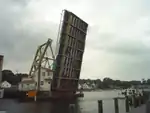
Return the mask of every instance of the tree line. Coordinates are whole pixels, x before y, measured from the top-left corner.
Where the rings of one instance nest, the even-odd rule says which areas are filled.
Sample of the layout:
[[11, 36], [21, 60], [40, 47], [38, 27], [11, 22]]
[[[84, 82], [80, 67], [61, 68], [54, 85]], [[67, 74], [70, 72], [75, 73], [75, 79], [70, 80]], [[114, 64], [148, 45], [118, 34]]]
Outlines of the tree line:
[[117, 88], [129, 88], [133, 85], [144, 85], [142, 84], [146, 85], [150, 85], [150, 79], [144, 80], [146, 79], [142, 79], [141, 81], [134, 80], [130, 81], [128, 81], [114, 80], [108, 77], [105, 77], [103, 80], [99, 79], [94, 80], [88, 79], [82, 79], [78, 82], [80, 82], [80, 84], [84, 84], [85, 83], [89, 84], [89, 85], [94, 83], [97, 87], [98, 88], [102, 89]]
[[[150, 85], [150, 79], [144, 80], [146, 79], [142, 79], [141, 81], [134, 80], [130, 81], [128, 81], [114, 80], [108, 77], [105, 77], [103, 80], [99, 79], [94, 80], [88, 79], [81, 79], [80, 78], [79, 83], [82, 84], [86, 83], [90, 85], [94, 84], [98, 87], [97, 88], [105, 89], [113, 87], [111, 86], [115, 87], [124, 88], [128, 88], [132, 86], [133, 85], [138, 85], [145, 84]], [[24, 77], [28, 77], [28, 74], [24, 73], [19, 73], [15, 74], [10, 70], [3, 70], [2, 73], [2, 81], [6, 81], [13, 85], [17, 85], [20, 81], [21, 83], [21, 79]]]
[[24, 77], [28, 77], [28, 74], [20, 73], [15, 74], [10, 70], [3, 70], [2, 73], [2, 81], [6, 81], [13, 85], [17, 85], [17, 84], [22, 81], [20, 80]]

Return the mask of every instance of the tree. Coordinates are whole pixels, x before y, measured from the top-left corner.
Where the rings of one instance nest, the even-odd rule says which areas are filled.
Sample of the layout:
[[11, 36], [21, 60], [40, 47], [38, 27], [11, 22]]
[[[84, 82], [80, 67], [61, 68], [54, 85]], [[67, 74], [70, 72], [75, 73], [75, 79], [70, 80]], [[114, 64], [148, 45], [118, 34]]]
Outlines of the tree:
[[133, 85], [140, 85], [141, 83], [141, 81], [139, 81], [133, 80], [135, 81], [131, 81], [129, 82]]
[[22, 77], [26, 77], [29, 75], [25, 74], [21, 74], [21, 73], [15, 75], [11, 70], [3, 70], [2, 73], [2, 81], [6, 81], [13, 85], [16, 85], [21, 81]]
[[143, 77], [142, 82], [142, 84], [146, 84], [146, 81]]
[[132, 84], [128, 81], [121, 81], [121, 85], [120, 86], [125, 89], [130, 88]]
[[111, 84], [112, 86], [114, 81], [115, 80], [113, 80], [110, 78], [107, 77], [103, 79], [103, 87], [105, 88], [109, 88]]
[[122, 84], [123, 83], [119, 80], [114, 80], [113, 85], [116, 86], [121, 86]]
[[97, 88], [103, 88], [102, 83], [103, 82], [99, 79], [95, 79], [97, 80], [94, 80], [95, 85], [96, 83]]
[[150, 79], [147, 79], [147, 84], [150, 85]]

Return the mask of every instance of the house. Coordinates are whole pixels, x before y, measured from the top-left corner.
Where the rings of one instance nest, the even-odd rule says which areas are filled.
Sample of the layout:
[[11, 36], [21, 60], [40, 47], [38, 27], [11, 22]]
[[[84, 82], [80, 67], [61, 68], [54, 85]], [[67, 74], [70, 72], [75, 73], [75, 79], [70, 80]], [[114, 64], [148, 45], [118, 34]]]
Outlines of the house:
[[96, 84], [94, 83], [93, 82], [91, 86], [94, 90], [96, 88]]
[[[43, 68], [41, 67], [40, 81], [39, 85], [40, 83], [40, 91], [50, 91], [52, 81], [53, 77], [53, 71], [51, 69], [47, 68]], [[38, 83], [38, 71], [34, 73], [36, 74], [32, 77], [35, 82]]]
[[86, 84], [88, 83], [84, 83], [82, 86], [83, 89], [90, 89], [90, 87]]
[[36, 90], [37, 83], [32, 79], [27, 77], [23, 78], [21, 82], [20, 82], [18, 87], [19, 89], [19, 91], [23, 91]]
[[5, 81], [1, 83], [1, 88], [10, 88], [11, 86], [11, 84], [9, 82]]

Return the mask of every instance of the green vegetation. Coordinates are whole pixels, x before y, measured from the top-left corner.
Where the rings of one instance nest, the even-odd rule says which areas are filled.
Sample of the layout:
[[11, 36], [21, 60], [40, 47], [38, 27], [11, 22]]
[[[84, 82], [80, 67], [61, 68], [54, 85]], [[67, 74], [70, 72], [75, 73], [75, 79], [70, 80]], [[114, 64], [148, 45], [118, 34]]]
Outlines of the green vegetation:
[[[98, 89], [103, 89], [118, 88], [128, 88], [132, 86], [133, 85], [138, 85], [145, 84], [150, 85], [150, 79], [145, 80], [145, 79], [140, 80], [142, 81], [135, 81], [137, 80], [132, 81], [128, 81], [114, 80], [110, 78], [107, 77], [102, 80], [98, 79], [94, 80], [88, 79], [80, 79], [79, 82], [80, 84], [84, 84], [85, 83], [89, 85], [95, 84]], [[29, 75], [27, 74], [23, 74], [21, 73], [15, 74], [10, 70], [3, 70], [2, 73], [2, 81], [7, 81], [13, 85], [16, 85], [20, 82], [23, 77], [27, 77]]]
[[2, 81], [6, 81], [13, 85], [17, 85], [21, 80], [23, 77], [28, 77], [28, 74], [23, 74], [21, 73], [15, 74], [10, 70], [3, 70], [2, 73]]
[[107, 77], [102, 80], [98, 79], [96, 80], [86, 79], [82, 79], [80, 80], [80, 84], [84, 84], [85, 83], [89, 85], [94, 83], [98, 89], [109, 89], [113, 88], [111, 89], [116, 88], [116, 89], [119, 88], [128, 88], [132, 86], [133, 85], [142, 85], [142, 84], [146, 85], [150, 85], [150, 79], [145, 80], [145, 79], [140, 80], [142, 81], [131, 80], [133, 81], [128, 81], [114, 80], [110, 78]]

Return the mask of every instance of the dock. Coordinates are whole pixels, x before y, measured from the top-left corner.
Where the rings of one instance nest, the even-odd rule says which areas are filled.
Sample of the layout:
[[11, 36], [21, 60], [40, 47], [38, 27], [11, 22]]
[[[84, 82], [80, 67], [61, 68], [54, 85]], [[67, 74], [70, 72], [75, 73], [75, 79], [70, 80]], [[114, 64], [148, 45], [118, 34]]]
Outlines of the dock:
[[[128, 108], [128, 111], [126, 108], [126, 111], [124, 113], [150, 113], [150, 104], [147, 104], [148, 102], [146, 103], [135, 108], [133, 107]], [[115, 113], [113, 112], [117, 113], [121, 113], [118, 111], [120, 111], [119, 108], [118, 101], [117, 97], [116, 99], [114, 99], [115, 106], [113, 107], [115, 107], [115, 111], [112, 112]], [[97, 102], [99, 103], [98, 106], [99, 110], [98, 108], [98, 113], [105, 113], [103, 110], [103, 106], [102, 108], [103, 104], [102, 101]], [[149, 102], [150, 103], [150, 100]], [[121, 112], [122, 113], [124, 112]]]
[[150, 113], [150, 101], [149, 99], [146, 103], [136, 108], [134, 108], [128, 113]]
[[146, 111], [146, 104], [143, 105], [136, 108], [134, 108], [128, 113], [149, 113], [147, 112]]
[[[125, 105], [124, 107], [125, 109], [124, 113], [150, 113], [150, 103], [149, 94], [144, 93], [144, 95], [141, 95], [137, 96], [133, 95], [129, 97], [130, 96], [126, 96], [122, 98], [117, 98], [119, 97], [113, 98], [114, 102], [114, 109], [113, 113], [123, 113], [123, 111], [119, 111], [122, 109], [119, 107], [119, 100], [122, 99], [120, 100], [124, 99]], [[105, 111], [103, 109], [103, 100], [98, 100], [98, 113], [105, 113]]]

